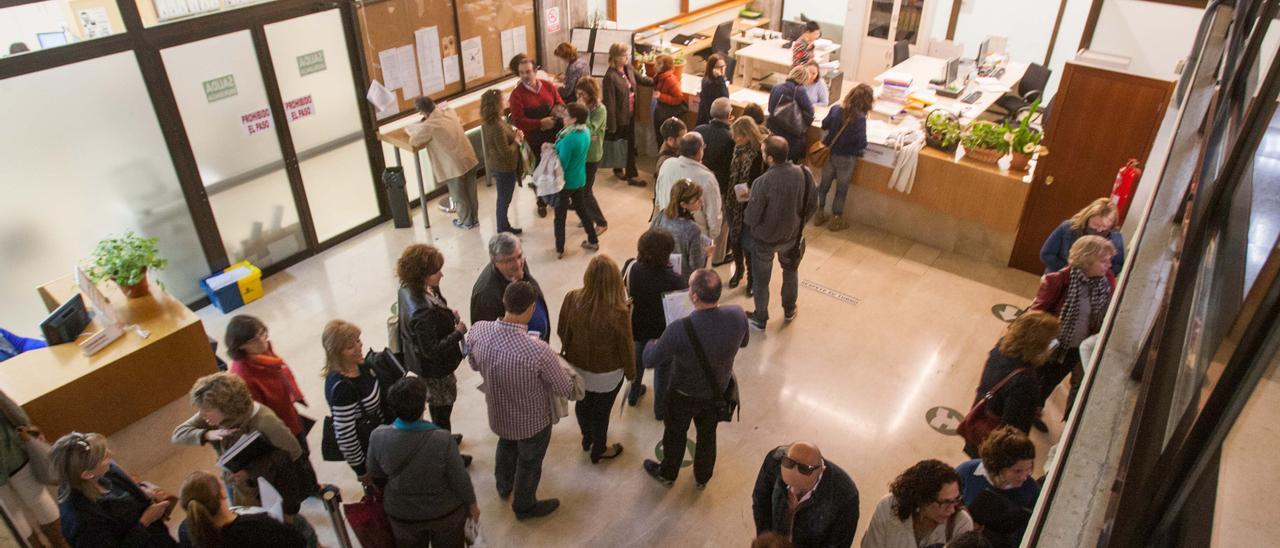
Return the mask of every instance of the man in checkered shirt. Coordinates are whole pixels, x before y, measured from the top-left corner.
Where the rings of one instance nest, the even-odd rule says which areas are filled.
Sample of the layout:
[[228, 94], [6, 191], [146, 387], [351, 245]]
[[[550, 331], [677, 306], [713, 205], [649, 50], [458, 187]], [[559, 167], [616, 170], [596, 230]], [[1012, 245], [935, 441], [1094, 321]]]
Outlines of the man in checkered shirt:
[[505, 499], [514, 493], [513, 509], [518, 519], [546, 516], [556, 510], [560, 504], [558, 499], [537, 500], [536, 495], [542, 464], [551, 436], [551, 395], [569, 398], [573, 392], [573, 384], [568, 374], [561, 368], [556, 352], [545, 342], [529, 333], [528, 324], [535, 311], [538, 292], [531, 283], [518, 281], [507, 285], [503, 295], [504, 316], [496, 321], [479, 321], [470, 329], [466, 341], [471, 365], [484, 379], [490, 427], [500, 437], [496, 452], [495, 477], [499, 496]]

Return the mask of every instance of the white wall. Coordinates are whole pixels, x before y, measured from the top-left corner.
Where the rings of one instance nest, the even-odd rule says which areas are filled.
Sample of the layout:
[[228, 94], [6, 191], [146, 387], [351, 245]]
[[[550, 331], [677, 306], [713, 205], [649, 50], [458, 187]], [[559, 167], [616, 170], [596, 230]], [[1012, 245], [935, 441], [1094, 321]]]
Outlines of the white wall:
[[1203, 9], [1199, 9], [1137, 0], [1107, 0], [1103, 6], [1091, 45], [1092, 50], [1129, 57], [1132, 61], [1129, 72], [1145, 76], [1171, 79], [1176, 77], [1176, 65], [1189, 54]]
[[[1012, 59], [1027, 62], [1043, 63], [1060, 3], [1056, 0], [972, 0], [962, 2], [954, 40], [963, 45], [966, 57], [976, 57], [981, 42], [989, 35], [1007, 36], [1007, 51]], [[938, 39], [945, 38], [945, 30], [949, 17], [949, 12], [940, 18], [944, 32]]]
[[827, 0], [786, 0], [783, 4], [783, 19], [798, 20], [800, 14], [817, 21], [841, 25], [845, 24], [848, 5], [857, 1]]

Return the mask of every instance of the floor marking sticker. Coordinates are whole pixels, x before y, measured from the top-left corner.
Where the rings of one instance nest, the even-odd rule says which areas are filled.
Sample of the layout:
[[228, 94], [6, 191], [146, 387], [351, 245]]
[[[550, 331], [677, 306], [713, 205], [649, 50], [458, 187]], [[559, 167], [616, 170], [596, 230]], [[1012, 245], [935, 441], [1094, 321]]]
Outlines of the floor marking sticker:
[[804, 287], [854, 306], [860, 304], [860, 299], [816, 283], [809, 280], [801, 280], [800, 285]]

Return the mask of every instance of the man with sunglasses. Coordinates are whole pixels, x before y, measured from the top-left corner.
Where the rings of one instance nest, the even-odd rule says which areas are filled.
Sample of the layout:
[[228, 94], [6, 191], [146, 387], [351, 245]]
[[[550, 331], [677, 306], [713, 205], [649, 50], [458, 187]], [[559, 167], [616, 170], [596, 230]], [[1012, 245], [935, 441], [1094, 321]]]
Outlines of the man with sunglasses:
[[808, 442], [799, 441], [771, 450], [766, 456], [759, 472], [752, 496], [752, 505], [757, 534], [772, 531], [788, 538], [796, 547], [852, 547], [859, 517], [859, 501], [857, 488], [846, 472], [838, 466], [825, 460], [817, 446]]

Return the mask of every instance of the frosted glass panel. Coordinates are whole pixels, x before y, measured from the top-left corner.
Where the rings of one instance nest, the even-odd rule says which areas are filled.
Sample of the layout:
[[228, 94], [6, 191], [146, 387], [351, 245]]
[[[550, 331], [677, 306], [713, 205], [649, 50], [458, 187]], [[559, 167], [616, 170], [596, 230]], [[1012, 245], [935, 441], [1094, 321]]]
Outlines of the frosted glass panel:
[[318, 240], [322, 242], [378, 216], [379, 212], [368, 154], [365, 148], [359, 110], [341, 19], [336, 9], [265, 26], [269, 48], [287, 115]]
[[[810, 19], [843, 27], [846, 23], [847, 0], [785, 0], [783, 7], [783, 20], [799, 21], [801, 14]], [[840, 36], [832, 37], [826, 37], [839, 42]]]
[[267, 99], [250, 34], [247, 30], [165, 49], [161, 52], [170, 81], [224, 245], [233, 262], [246, 259], [263, 268], [303, 250], [305, 243], [284, 165]]
[[691, 12], [709, 6], [719, 3], [724, 0], [689, 0], [689, 9]]
[[[159, 238], [160, 252], [170, 263], [158, 276], [169, 292], [185, 302], [199, 297], [198, 280], [208, 274], [207, 264], [133, 53], [125, 52], [0, 81], [0, 104], [5, 105], [5, 123], [0, 126], [0, 165], [4, 166], [3, 197], [0, 201], [0, 298], [0, 325], [28, 336], [39, 336], [38, 324], [47, 314], [35, 287], [71, 273], [74, 266], [87, 258], [100, 238], [128, 230]], [[92, 82], [92, 92], [86, 92], [85, 83]]]
[[623, 1], [617, 2], [617, 9], [618, 29], [635, 29], [653, 24], [680, 15], [680, 0], [648, 0], [644, 1]]

